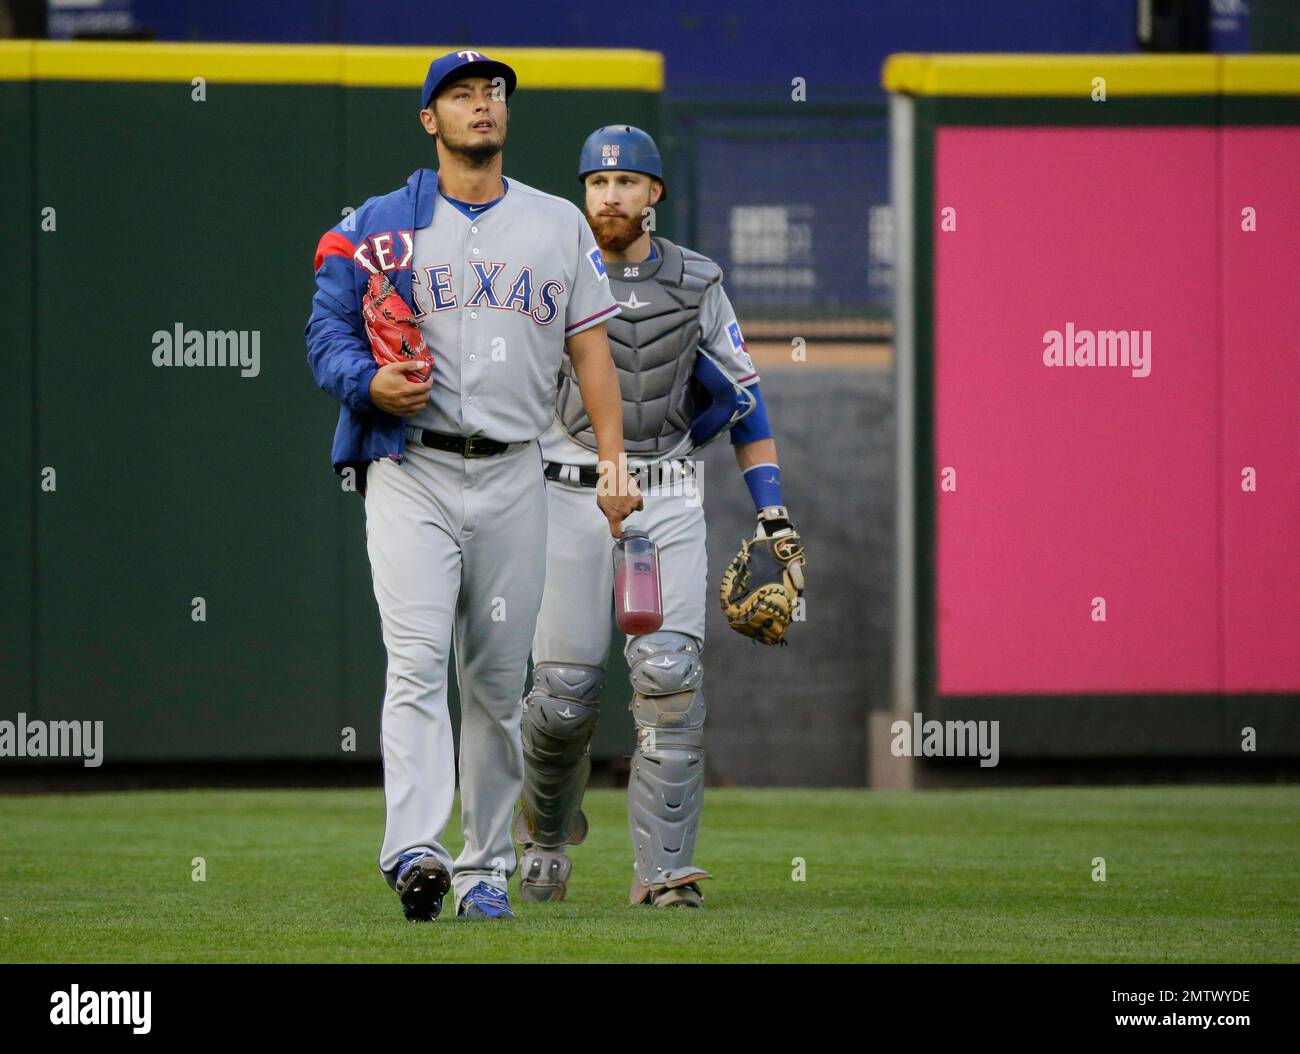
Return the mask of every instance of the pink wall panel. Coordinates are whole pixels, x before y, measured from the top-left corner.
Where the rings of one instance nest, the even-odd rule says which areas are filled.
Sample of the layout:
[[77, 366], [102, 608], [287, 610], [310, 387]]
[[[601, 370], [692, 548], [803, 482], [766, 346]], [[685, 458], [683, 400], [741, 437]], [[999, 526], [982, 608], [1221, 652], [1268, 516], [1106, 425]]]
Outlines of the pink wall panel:
[[[1225, 686], [1229, 692], [1292, 692], [1300, 690], [1300, 128], [1229, 128], [1222, 131], [1223, 187], [1222, 229], [1224, 305], [1222, 493], [1223, 497]], [[1242, 492], [1241, 471], [1247, 465], [1258, 472], [1257, 492]], [[1242, 230], [1242, 208], [1256, 210], [1256, 231]]]
[[[1215, 132], [1210, 128], [944, 128], [937, 132], [935, 167], [936, 574], [938, 687], [941, 694], [1217, 691], [1219, 687], [1216, 517], [1217, 411], [1215, 204]], [[1129, 367], [1046, 367], [1042, 360], [1045, 332], [1083, 329], [1151, 331], [1151, 375], [1136, 378]], [[957, 472], [957, 491], [941, 491], [939, 473], [948, 465]], [[1106, 598], [1107, 622], [1090, 619], [1092, 597]], [[956, 231], [940, 230], [941, 209], [956, 208]]]

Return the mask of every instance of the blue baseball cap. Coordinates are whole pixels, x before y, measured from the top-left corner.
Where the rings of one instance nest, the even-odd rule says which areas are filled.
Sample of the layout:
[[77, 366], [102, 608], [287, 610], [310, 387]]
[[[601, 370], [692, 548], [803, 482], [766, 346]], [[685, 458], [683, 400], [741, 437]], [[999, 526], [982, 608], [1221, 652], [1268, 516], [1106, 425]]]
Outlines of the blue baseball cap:
[[479, 76], [491, 79], [501, 77], [504, 81], [507, 98], [515, 90], [517, 83], [516, 74], [507, 64], [488, 58], [483, 52], [463, 50], [442, 55], [431, 63], [424, 83], [422, 97], [422, 108], [427, 109], [433, 99], [447, 82], [473, 76]]
[[585, 181], [587, 175], [602, 169], [614, 169], [641, 173], [657, 179], [664, 185], [660, 201], [667, 199], [667, 192], [659, 151], [652, 137], [641, 129], [628, 125], [610, 125], [598, 129], [587, 138], [580, 152], [578, 174], [580, 181]]

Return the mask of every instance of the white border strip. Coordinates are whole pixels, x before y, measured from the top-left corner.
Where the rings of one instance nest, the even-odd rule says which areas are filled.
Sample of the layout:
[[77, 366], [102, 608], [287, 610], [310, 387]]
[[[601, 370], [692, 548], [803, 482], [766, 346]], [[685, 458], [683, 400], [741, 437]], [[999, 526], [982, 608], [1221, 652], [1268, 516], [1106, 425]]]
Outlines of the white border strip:
[[[916, 219], [913, 196], [914, 102], [910, 96], [890, 95], [891, 194], [896, 241], [894, 315], [895, 332], [894, 341], [896, 434], [895, 623], [893, 650], [893, 709], [895, 716], [909, 720], [916, 709], [915, 517], [913, 508], [915, 471], [914, 430], [915, 420], [914, 235]], [[909, 758], [899, 758], [898, 763], [907, 769], [907, 786], [913, 784], [914, 762]]]

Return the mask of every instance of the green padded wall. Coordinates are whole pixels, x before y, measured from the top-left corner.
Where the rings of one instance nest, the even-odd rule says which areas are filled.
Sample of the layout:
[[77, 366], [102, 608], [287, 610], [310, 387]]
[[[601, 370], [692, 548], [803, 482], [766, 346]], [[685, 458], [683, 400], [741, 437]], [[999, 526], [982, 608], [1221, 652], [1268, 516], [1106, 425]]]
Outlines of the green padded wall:
[[[104, 720], [105, 760], [377, 759], [384, 654], [365, 551], [363, 501], [340, 487], [328, 461], [338, 404], [314, 385], [302, 336], [314, 290], [312, 259], [318, 238], [350, 206], [400, 185], [414, 168], [435, 164], [431, 142], [417, 123], [418, 83], [400, 87], [343, 83], [232, 83], [210, 78], [203, 101], [192, 100], [190, 79], [41, 76], [39, 46], [35, 78], [0, 78], [0, 188], [9, 252], [0, 272], [10, 323], [2, 413], [9, 454], [1, 470], [9, 494], [2, 538], [11, 557], [3, 599], [3, 711], [51, 719]], [[506, 175], [577, 200], [576, 155], [585, 135], [600, 124], [623, 120], [659, 132], [658, 91], [581, 87], [518, 92], [512, 100]], [[255, 332], [260, 337], [260, 371], [244, 378], [237, 367], [156, 367], [153, 333], [187, 329]], [[627, 680], [620, 659], [614, 664], [596, 753], [631, 753]], [[56, 209], [57, 231], [38, 232], [40, 207]], [[339, 752], [343, 727], [357, 729], [356, 754]], [[57, 489], [39, 491], [39, 465], [55, 469]], [[196, 596], [206, 603], [206, 622], [191, 618]]]

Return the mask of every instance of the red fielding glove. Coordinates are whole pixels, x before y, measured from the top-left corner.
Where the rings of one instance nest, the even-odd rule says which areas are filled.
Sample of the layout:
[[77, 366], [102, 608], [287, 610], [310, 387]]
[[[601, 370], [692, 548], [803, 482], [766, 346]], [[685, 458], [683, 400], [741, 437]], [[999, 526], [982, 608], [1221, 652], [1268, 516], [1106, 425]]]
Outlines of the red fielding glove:
[[427, 364], [422, 370], [408, 372], [405, 377], [412, 383], [423, 383], [432, 373], [433, 357], [425, 342], [413, 310], [405, 303], [386, 272], [372, 275], [362, 299], [361, 310], [374, 357], [381, 367], [393, 363], [419, 360]]

